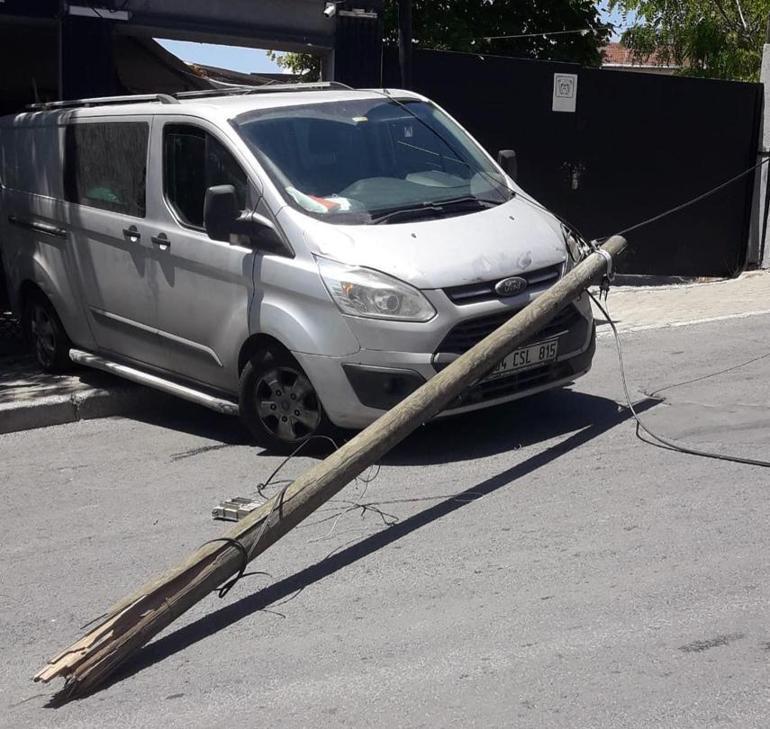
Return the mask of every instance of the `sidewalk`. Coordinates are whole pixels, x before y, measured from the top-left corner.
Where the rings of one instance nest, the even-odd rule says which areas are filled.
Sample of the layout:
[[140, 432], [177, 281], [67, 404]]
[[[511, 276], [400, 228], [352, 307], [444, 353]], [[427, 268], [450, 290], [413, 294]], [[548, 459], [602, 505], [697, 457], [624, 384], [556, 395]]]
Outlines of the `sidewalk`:
[[[709, 282], [658, 286], [618, 286], [611, 289], [608, 298], [608, 312], [615, 322], [620, 333], [659, 328], [684, 326], [711, 321], [735, 318], [743, 318], [760, 314], [770, 314], [770, 271], [752, 271], [742, 274], [739, 278]], [[610, 336], [611, 332], [602, 314], [595, 308], [598, 336]]]
[[155, 391], [95, 370], [73, 367], [72, 374], [63, 376], [48, 375], [40, 371], [28, 353], [17, 320], [8, 312], [0, 311], [0, 433], [4, 433], [71, 422], [78, 420], [128, 414], [147, 408], [163, 397]]
[[[167, 397], [155, 391], [95, 370], [75, 368], [70, 376], [51, 376], [39, 371], [30, 357], [23, 353], [22, 339], [15, 337], [14, 322], [0, 312], [0, 322], [5, 328], [0, 335], [0, 433], [43, 427], [84, 419], [130, 414], [150, 407]], [[684, 326], [695, 323], [770, 313], [770, 271], [747, 273], [736, 279], [702, 283], [655, 286], [614, 286], [609, 295], [609, 311], [622, 333], [657, 328]], [[611, 336], [610, 329], [600, 312], [595, 311], [599, 338]]]
[[4, 433], [72, 422], [79, 420], [134, 413], [151, 406], [153, 402], [165, 398], [160, 393], [98, 371], [74, 367], [71, 375], [58, 376], [45, 374], [39, 370], [30, 356], [0, 357], [0, 433]]

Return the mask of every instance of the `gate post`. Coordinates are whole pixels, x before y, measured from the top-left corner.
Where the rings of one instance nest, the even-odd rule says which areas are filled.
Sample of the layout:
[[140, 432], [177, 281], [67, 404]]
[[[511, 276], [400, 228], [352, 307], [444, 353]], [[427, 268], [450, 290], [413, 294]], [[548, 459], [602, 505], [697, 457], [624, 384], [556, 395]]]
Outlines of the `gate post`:
[[113, 55], [112, 23], [107, 18], [64, 15], [60, 21], [60, 99], [72, 99], [114, 95], [120, 93]]
[[337, 5], [336, 15], [338, 19], [336, 27], [333, 71], [334, 79], [357, 88], [378, 87], [382, 85], [382, 33], [384, 5], [383, 0], [342, 0]]
[[[770, 177], [768, 171], [769, 163], [762, 166], [755, 178], [755, 188], [752, 209], [748, 255], [747, 262], [749, 266], [766, 269], [770, 267], [770, 237], [768, 229], [770, 222]], [[770, 99], [770, 36], [764, 41], [760, 79], [763, 86], [762, 93], [758, 153], [757, 162], [767, 159], [770, 154]], [[770, 25], [768, 31], [770, 35]]]

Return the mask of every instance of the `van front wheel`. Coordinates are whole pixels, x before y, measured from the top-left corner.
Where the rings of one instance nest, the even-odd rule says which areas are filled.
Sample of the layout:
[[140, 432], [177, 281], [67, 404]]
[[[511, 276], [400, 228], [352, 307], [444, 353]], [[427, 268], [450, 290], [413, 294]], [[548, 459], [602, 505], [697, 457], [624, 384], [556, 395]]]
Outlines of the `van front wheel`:
[[241, 417], [259, 445], [277, 453], [289, 453], [313, 436], [328, 433], [331, 427], [316, 392], [307, 376], [293, 357], [287, 352], [276, 347], [268, 347], [254, 354], [244, 367], [240, 380], [239, 404]]
[[27, 299], [23, 312], [23, 326], [26, 337], [38, 365], [43, 371], [50, 373], [63, 373], [72, 367], [72, 363], [69, 357], [71, 343], [54, 308], [48, 299], [41, 293], [34, 293]]

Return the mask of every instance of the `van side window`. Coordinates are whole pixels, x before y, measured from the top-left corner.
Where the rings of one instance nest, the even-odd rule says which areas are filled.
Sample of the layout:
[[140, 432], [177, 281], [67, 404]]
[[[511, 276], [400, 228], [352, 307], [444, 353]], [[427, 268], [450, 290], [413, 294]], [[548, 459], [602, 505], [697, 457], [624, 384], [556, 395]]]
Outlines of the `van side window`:
[[210, 134], [194, 126], [178, 124], [169, 124], [164, 127], [164, 192], [171, 207], [184, 224], [203, 229], [203, 208], [206, 189], [211, 186], [229, 184], [234, 185], [240, 209], [246, 208], [247, 177], [244, 171], [222, 144]]
[[65, 136], [64, 183], [65, 199], [70, 202], [136, 217], [144, 217], [146, 209], [146, 174], [149, 131], [149, 124], [145, 122], [72, 123], [66, 127]]

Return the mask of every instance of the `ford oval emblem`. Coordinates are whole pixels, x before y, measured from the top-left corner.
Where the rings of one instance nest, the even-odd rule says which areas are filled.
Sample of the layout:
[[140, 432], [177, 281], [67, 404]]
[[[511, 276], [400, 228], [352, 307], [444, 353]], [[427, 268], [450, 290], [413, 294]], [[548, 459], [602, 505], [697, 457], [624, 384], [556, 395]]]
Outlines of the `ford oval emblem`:
[[497, 294], [502, 297], [507, 297], [515, 295], [522, 292], [527, 288], [528, 284], [527, 280], [521, 277], [509, 277], [498, 282], [494, 288]]

